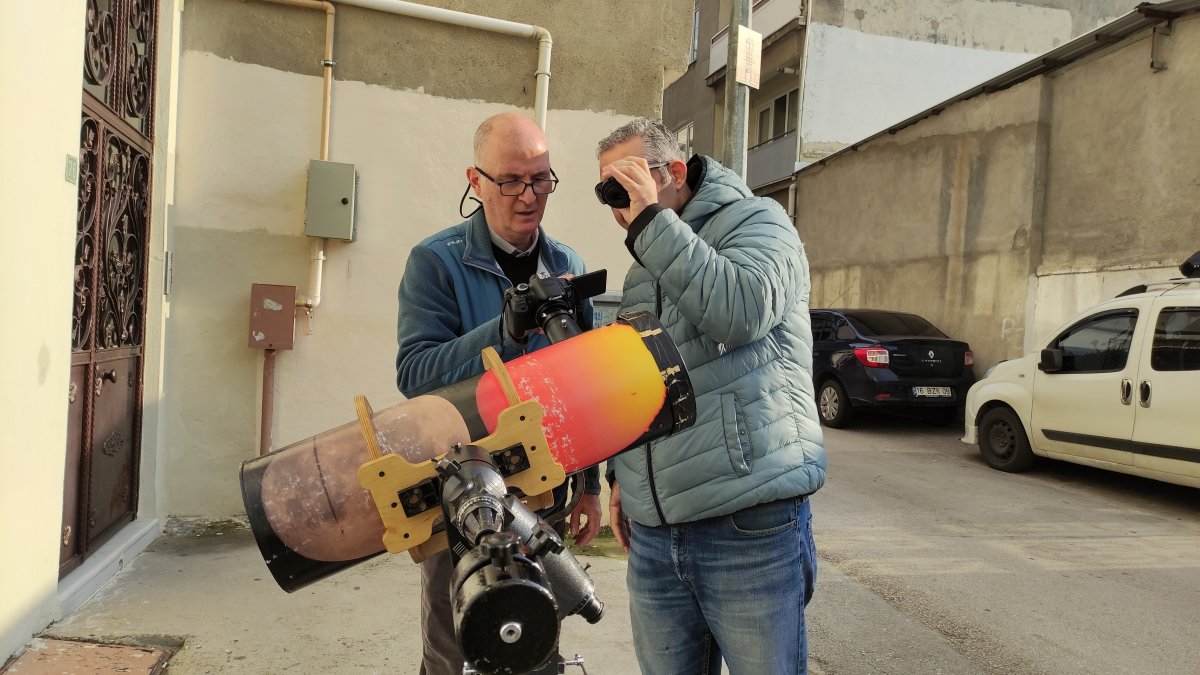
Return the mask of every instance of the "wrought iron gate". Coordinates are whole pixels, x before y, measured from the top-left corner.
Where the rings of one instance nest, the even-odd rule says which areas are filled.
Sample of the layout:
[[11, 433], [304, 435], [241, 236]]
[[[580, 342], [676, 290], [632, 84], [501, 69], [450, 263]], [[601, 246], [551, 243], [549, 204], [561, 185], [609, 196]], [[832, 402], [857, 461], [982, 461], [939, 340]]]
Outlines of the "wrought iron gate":
[[60, 577], [76, 567], [123, 524], [132, 521], [137, 507], [142, 403], [142, 381], [146, 312], [146, 273], [148, 250], [157, 24], [157, 0], [88, 0], [84, 54], [73, 326], [68, 438], [60, 560]]

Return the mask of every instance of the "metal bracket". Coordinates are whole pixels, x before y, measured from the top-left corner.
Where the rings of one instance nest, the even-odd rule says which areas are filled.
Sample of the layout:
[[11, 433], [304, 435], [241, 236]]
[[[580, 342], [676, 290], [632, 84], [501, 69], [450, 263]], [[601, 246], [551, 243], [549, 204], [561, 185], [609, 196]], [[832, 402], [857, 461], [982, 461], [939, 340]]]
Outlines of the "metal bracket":
[[[436, 459], [414, 465], [395, 453], [382, 453], [373, 419], [374, 414], [365, 396], [355, 397], [359, 424], [371, 459], [359, 468], [358, 482], [370, 493], [385, 527], [383, 542], [390, 554], [409, 551], [416, 562], [447, 547], [444, 533], [434, 533], [435, 520], [442, 515], [440, 509], [428, 507], [430, 496], [422, 484], [437, 478]], [[533, 510], [546, 508], [554, 503], [551, 490], [566, 481], [565, 469], [552, 455], [541, 423], [544, 416], [544, 408], [535, 400], [520, 401], [503, 363], [493, 349], [489, 348], [483, 352], [484, 365], [497, 377], [509, 403], [499, 414], [494, 432], [486, 437], [472, 442], [508, 465], [511, 472], [505, 476], [505, 484], [520, 491], [527, 506]], [[514, 453], [518, 447], [524, 452]]]
[[1162, 58], [1161, 54], [1163, 46], [1163, 39], [1171, 37], [1173, 30], [1173, 22], [1169, 20], [1164, 24], [1156, 25], [1153, 30], [1151, 44], [1151, 69], [1155, 72], [1161, 72], [1168, 68], [1166, 61]]

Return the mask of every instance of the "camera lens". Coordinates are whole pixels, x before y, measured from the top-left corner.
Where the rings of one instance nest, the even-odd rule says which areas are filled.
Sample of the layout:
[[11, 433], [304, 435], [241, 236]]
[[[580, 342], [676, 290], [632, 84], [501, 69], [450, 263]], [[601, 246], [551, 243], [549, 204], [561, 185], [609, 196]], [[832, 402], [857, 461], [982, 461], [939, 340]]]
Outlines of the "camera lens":
[[630, 205], [630, 201], [628, 193], [624, 187], [613, 178], [611, 177], [596, 185], [595, 190], [596, 195], [600, 202], [606, 205], [616, 208], [625, 208]]

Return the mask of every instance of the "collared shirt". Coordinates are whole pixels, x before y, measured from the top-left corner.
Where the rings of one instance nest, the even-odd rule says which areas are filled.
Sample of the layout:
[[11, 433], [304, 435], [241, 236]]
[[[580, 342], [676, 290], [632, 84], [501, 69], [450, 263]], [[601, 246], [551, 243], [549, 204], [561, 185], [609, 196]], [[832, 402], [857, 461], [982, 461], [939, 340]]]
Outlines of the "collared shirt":
[[[501, 237], [489, 227], [488, 231], [492, 244], [499, 250], [516, 258], [521, 258], [532, 254], [538, 251], [538, 247], [540, 231], [535, 231], [533, 239], [528, 247], [523, 250], [519, 249]], [[536, 271], [540, 273], [550, 274], [544, 261], [539, 255]]]
[[533, 239], [527, 248], [523, 250], [518, 249], [501, 237], [489, 227], [488, 231], [491, 238], [492, 243], [501, 250], [516, 257], [522, 257], [530, 254], [536, 250], [540, 233], [535, 231]]

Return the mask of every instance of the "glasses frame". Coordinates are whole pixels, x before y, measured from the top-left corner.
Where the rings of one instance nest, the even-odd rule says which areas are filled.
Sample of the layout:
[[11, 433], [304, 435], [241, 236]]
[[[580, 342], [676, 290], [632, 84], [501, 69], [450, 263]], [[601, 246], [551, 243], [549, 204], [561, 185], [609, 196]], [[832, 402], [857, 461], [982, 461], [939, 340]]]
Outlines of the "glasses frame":
[[[543, 178], [528, 182], [519, 180], [498, 181], [477, 166], [472, 167], [483, 177], [499, 187], [502, 196], [513, 197], [519, 197], [523, 195], [526, 190], [532, 190], [534, 195], [546, 195], [551, 194], [557, 189], [557, 185], [560, 181], [552, 168], [550, 170], [552, 178], [548, 179]], [[522, 190], [514, 194], [505, 194], [505, 185], [522, 184]], [[547, 192], [538, 192], [534, 185], [541, 182], [551, 182], [551, 189]]]

